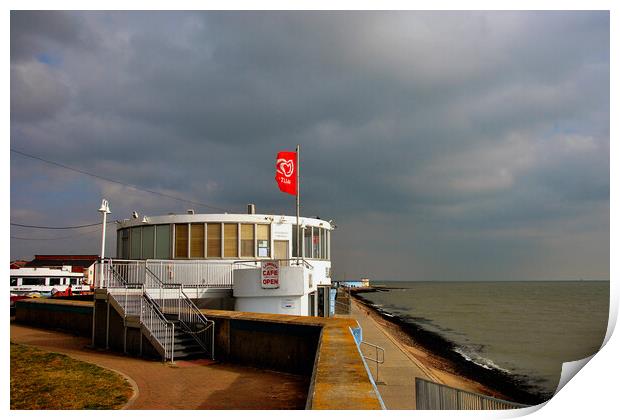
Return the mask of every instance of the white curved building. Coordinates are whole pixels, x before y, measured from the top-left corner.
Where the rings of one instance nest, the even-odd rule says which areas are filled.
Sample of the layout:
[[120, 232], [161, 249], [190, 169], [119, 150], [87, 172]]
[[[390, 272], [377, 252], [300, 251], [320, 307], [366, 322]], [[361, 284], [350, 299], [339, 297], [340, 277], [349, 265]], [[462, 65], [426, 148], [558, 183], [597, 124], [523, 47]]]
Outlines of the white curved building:
[[[232, 288], [235, 309], [242, 311], [329, 316], [329, 290], [331, 283], [330, 243], [333, 227], [330, 222], [316, 218], [299, 217], [301, 236], [299, 253], [297, 242], [296, 217], [253, 213], [254, 205], [248, 205], [248, 214], [195, 214], [191, 209], [188, 213], [144, 217], [138, 216], [118, 222], [116, 255], [118, 260], [147, 260], [148, 267], [164, 281], [183, 283], [187, 287], [195, 287], [198, 298], [200, 288], [211, 289], [225, 285], [227, 276], [232, 277], [228, 289]], [[262, 283], [266, 272], [260, 268], [270, 261], [277, 262], [279, 268], [276, 272], [277, 278], [272, 284]]]

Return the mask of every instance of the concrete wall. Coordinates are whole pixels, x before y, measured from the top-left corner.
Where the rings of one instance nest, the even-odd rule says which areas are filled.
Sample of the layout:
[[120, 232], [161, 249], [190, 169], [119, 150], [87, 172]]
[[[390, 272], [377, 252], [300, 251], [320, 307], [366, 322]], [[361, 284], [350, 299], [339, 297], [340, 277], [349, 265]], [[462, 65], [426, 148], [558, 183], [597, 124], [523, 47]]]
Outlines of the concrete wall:
[[209, 314], [208, 318], [214, 320], [216, 325], [215, 344], [215, 356], [216, 360], [235, 363], [279, 371], [310, 376], [312, 373], [321, 332], [320, 326], [294, 324], [283, 322], [271, 322], [237, 319]]
[[70, 302], [58, 300], [46, 299], [25, 299], [15, 303], [15, 318], [17, 322], [38, 327], [65, 331], [77, 335], [90, 337], [92, 330], [92, 303], [88, 302]]
[[304, 300], [302, 297], [292, 296], [285, 296], [283, 297], [247, 298], [236, 298], [234, 308], [236, 311], [266, 313], [273, 313], [289, 315], [295, 315], [299, 316], [308, 314], [308, 309], [307, 296]]
[[279, 276], [280, 288], [261, 288], [261, 269], [234, 270], [233, 294], [235, 301], [234, 309], [238, 311], [295, 315], [308, 315], [308, 294], [317, 290], [316, 283], [310, 281], [311, 271], [303, 267], [291, 266], [281, 266]]
[[94, 325], [94, 343], [95, 347], [124, 353], [135, 356], [151, 359], [161, 359], [161, 356], [146, 337], [141, 333], [138, 318], [130, 319], [126, 328], [123, 320], [111, 304], [109, 308], [109, 324], [108, 321], [108, 304], [104, 297], [104, 293], [93, 303], [96, 305]]

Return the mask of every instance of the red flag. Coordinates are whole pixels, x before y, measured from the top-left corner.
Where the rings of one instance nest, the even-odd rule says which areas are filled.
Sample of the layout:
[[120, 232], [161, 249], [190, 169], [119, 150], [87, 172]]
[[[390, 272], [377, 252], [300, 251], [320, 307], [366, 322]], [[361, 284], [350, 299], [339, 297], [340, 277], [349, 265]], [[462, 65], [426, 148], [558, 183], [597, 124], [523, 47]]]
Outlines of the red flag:
[[276, 163], [276, 171], [275, 178], [281, 191], [289, 194], [296, 195], [297, 193], [297, 177], [296, 156], [296, 152], [282, 151], [278, 153]]

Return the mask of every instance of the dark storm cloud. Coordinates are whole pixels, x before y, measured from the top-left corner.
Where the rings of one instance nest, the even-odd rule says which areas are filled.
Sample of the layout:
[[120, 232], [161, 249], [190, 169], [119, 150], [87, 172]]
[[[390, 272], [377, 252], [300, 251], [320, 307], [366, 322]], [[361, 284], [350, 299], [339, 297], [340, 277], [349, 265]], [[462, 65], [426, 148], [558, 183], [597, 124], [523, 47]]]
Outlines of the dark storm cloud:
[[[410, 275], [423, 278], [458, 277], [460, 269], [476, 277], [472, 263], [488, 252], [494, 255], [479, 272], [482, 277], [502, 273], [517, 278], [525, 260], [534, 260], [526, 276], [570, 277], [579, 264], [590, 267], [591, 276], [609, 276], [609, 13], [563, 12], [508, 13], [456, 12], [86, 12], [13, 12], [11, 16], [11, 146], [131, 183], [241, 212], [245, 202], [256, 202], [260, 211], [291, 213], [292, 199], [277, 192], [272, 178], [275, 152], [302, 144], [302, 201], [305, 214], [338, 220], [334, 261], [338, 272], [400, 278]], [[66, 221], [86, 216], [102, 194], [109, 198], [119, 219], [135, 208], [154, 215], [191, 206], [71, 174], [12, 155], [12, 212], [23, 215], [32, 204], [28, 197], [41, 191], [37, 178], [45, 177], [54, 192], [69, 189], [68, 202], [90, 200], [83, 210], [61, 216]], [[570, 255], [568, 266], [549, 267], [540, 255], [555, 259]], [[35, 252], [34, 247], [13, 241], [12, 254]], [[599, 250], [578, 260], [578, 247], [585, 243]], [[406, 263], [416, 253], [417, 270]], [[442, 260], [428, 256], [427, 244]], [[458, 249], [469, 239], [467, 252]]]
[[47, 11], [28, 12], [20, 11], [11, 11], [11, 62], [26, 61], [43, 52], [41, 48], [45, 48], [47, 53], [60, 53], [69, 48], [77, 48], [82, 49], [91, 48], [97, 43], [93, 32], [89, 31], [84, 22], [78, 15], [70, 13]]

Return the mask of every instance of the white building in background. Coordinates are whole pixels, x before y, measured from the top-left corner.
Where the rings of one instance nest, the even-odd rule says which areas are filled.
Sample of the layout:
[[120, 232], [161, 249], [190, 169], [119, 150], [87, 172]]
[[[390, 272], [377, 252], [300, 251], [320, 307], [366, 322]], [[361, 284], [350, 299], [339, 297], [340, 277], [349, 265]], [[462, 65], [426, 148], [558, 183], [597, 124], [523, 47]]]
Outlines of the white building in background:
[[83, 272], [76, 272], [72, 271], [71, 266], [64, 266], [60, 268], [34, 267], [24, 267], [10, 270], [10, 293], [13, 295], [30, 295], [34, 293], [44, 294], [48, 295], [57, 292], [65, 292], [70, 286], [73, 293], [77, 293], [90, 292], [90, 285], [85, 284], [85, 277]]
[[[208, 266], [232, 265], [232, 293], [235, 309], [241, 311], [302, 315], [328, 316], [331, 278], [330, 244], [333, 227], [331, 223], [317, 218], [300, 217], [301, 247], [297, 249], [296, 217], [276, 215], [254, 214], [254, 205], [248, 205], [248, 214], [195, 214], [191, 209], [185, 214], [174, 214], [142, 217], [135, 214], [133, 218], [120, 221], [117, 227], [117, 258], [128, 260], [148, 260], [152, 267], [159, 262], [175, 267], [176, 280], [189, 285], [193, 282], [208, 282], [203, 278], [196, 280], [181, 279], [180, 276], [192, 276], [189, 271], [206, 273]], [[267, 262], [277, 263], [276, 269], [267, 271], [265, 267], [275, 268]], [[165, 274], [162, 268], [161, 275], [171, 278], [172, 274]], [[185, 271], [177, 270], [178, 266], [184, 266]]]

